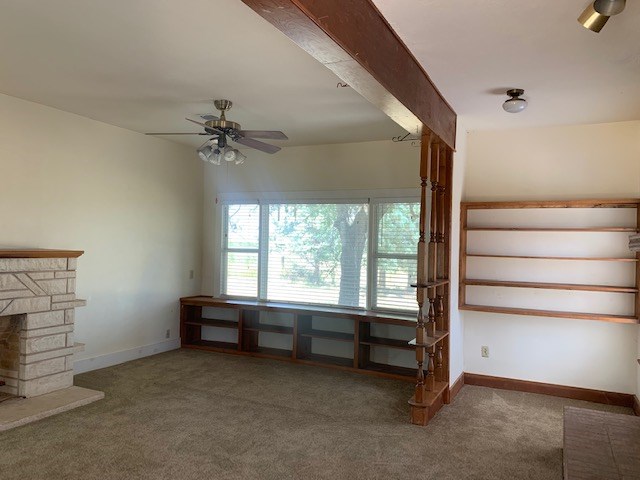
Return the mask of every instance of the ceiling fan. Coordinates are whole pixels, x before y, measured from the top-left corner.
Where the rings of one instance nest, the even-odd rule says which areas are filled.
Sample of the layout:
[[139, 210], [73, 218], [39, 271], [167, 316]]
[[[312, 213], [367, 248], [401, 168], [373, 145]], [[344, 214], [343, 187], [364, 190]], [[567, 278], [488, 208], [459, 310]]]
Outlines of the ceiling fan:
[[214, 100], [214, 107], [220, 111], [220, 117], [211, 114], [200, 115], [201, 121], [186, 118], [186, 120], [203, 127], [205, 131], [190, 133], [174, 132], [166, 133], [152, 132], [145, 135], [202, 135], [212, 137], [197, 149], [200, 159], [219, 165], [222, 159], [231, 162], [242, 163], [246, 156], [229, 145], [230, 141], [270, 154], [278, 152], [281, 148], [255, 139], [289, 140], [287, 136], [281, 131], [251, 130], [243, 130], [240, 124], [226, 119], [225, 112], [231, 109], [232, 103], [229, 99]]

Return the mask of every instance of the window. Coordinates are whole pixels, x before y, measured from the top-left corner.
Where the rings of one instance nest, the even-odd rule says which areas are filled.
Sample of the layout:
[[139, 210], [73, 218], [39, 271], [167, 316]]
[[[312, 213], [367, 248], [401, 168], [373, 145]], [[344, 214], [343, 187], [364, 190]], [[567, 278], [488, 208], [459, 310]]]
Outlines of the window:
[[259, 216], [260, 212], [259, 206], [254, 204], [241, 204], [239, 205], [228, 205], [225, 209], [225, 242], [223, 252], [223, 265], [225, 269], [222, 277], [224, 282], [223, 290], [227, 295], [245, 297], [258, 297], [258, 279], [260, 232]]
[[415, 311], [417, 309], [415, 295], [415, 289], [411, 287], [411, 283], [416, 283], [417, 269], [417, 246], [419, 235], [419, 203], [377, 203], [375, 208], [376, 214], [376, 238], [373, 255], [375, 286], [373, 302], [373, 307], [382, 309]]
[[[228, 296], [256, 298], [262, 300], [346, 307], [416, 311], [415, 291], [409, 284], [415, 283], [418, 230], [419, 204], [412, 202], [390, 202], [382, 203], [354, 200], [348, 203], [311, 203], [305, 202], [246, 204], [224, 204], [224, 228], [222, 284], [222, 293]], [[370, 236], [375, 242], [369, 247]]]
[[268, 272], [266, 286], [266, 297], [270, 300], [298, 302], [311, 302], [321, 304], [360, 307], [366, 307], [366, 258], [368, 230], [368, 204], [275, 204], [269, 206]]

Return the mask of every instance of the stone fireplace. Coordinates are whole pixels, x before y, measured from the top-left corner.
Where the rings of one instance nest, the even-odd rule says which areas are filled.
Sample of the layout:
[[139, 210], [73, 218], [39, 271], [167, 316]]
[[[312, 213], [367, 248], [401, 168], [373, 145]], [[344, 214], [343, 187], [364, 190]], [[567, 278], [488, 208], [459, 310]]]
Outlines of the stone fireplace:
[[[0, 396], [5, 400], [9, 397], [26, 398], [37, 397], [73, 387], [73, 356], [82, 346], [74, 342], [75, 308], [86, 305], [86, 301], [75, 298], [77, 258], [84, 252], [78, 251], [44, 250], [0, 250]], [[0, 402], [0, 431], [3, 411], [12, 401]]]

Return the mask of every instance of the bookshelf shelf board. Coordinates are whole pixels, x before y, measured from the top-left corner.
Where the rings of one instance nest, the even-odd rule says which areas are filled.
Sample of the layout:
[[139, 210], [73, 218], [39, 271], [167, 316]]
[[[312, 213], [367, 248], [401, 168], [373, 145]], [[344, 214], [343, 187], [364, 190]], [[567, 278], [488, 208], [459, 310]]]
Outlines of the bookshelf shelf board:
[[245, 326], [243, 330], [250, 331], [269, 332], [273, 333], [288, 334], [290, 335], [293, 334], [293, 327], [275, 325], [269, 324], [257, 324], [259, 325]]
[[471, 254], [467, 253], [466, 257], [489, 258], [520, 259], [552, 260], [571, 261], [601, 261], [624, 262], [639, 262], [638, 258], [614, 257], [577, 257], [555, 256], [538, 256], [516, 255], [503, 255], [481, 254]]
[[548, 317], [591, 320], [611, 322], [612, 323], [638, 324], [638, 318], [633, 316], [604, 314], [577, 312], [557, 311], [504, 307], [477, 305], [465, 304], [460, 306], [461, 310], [475, 311], [491, 313], [497, 313], [519, 315]]
[[303, 337], [319, 338], [339, 341], [350, 342], [354, 342], [354, 335], [349, 333], [319, 330], [312, 329], [307, 331], [301, 331], [300, 334]]
[[[440, 341], [449, 335], [449, 333], [445, 331], [436, 331], [435, 337], [426, 337], [426, 343], [420, 345], [428, 348], [433, 346]], [[415, 338], [408, 342], [413, 347], [418, 345]]]
[[602, 227], [568, 228], [563, 228], [559, 227], [555, 228], [533, 227], [466, 227], [465, 231], [511, 231], [534, 232], [577, 232], [575, 233], [584, 232], [607, 232], [611, 233], [622, 232], [631, 232], [636, 233], [638, 230], [634, 227]]
[[238, 323], [234, 321], [229, 320], [217, 319], [207, 319], [203, 318], [199, 320], [191, 320], [185, 321], [185, 325], [195, 325], [213, 327], [225, 328], [229, 328], [238, 329]]
[[575, 284], [554, 283], [534, 282], [503, 281], [479, 279], [467, 279], [463, 281], [464, 285], [471, 286], [509, 287], [518, 288], [550, 289], [561, 290], [587, 291], [598, 292], [621, 293], [637, 293], [638, 289], [634, 287], [620, 286], [597, 285]]

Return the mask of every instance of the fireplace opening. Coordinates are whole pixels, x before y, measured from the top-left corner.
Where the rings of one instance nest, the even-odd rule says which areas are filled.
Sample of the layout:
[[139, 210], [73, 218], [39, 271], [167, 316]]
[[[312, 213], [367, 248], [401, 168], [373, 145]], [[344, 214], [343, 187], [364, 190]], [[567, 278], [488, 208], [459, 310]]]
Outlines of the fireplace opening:
[[24, 315], [0, 316], [0, 402], [16, 396], [18, 391], [19, 366], [20, 344], [20, 332]]

